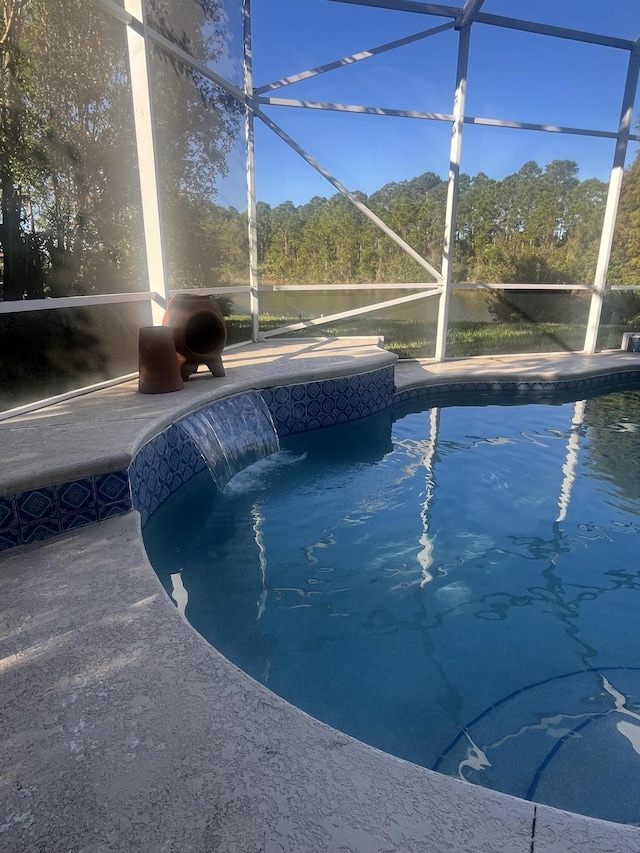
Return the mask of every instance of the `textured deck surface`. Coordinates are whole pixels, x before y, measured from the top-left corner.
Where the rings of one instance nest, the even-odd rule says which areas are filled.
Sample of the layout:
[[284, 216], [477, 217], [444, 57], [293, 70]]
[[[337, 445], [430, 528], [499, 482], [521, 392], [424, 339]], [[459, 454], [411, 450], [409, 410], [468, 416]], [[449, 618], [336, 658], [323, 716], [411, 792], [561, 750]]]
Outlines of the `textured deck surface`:
[[[0, 849], [5, 853], [76, 851], [267, 853], [367, 853], [463, 851], [494, 853], [640, 852], [640, 829], [579, 817], [478, 788], [395, 759], [335, 731], [288, 705], [234, 667], [194, 632], [168, 600], [146, 558], [135, 512], [0, 556]], [[0, 424], [7, 462], [0, 476], [4, 488], [16, 483], [39, 486], [71, 471], [75, 477], [94, 465], [121, 464], [149, 437], [191, 407], [229, 392], [370, 369], [390, 363], [391, 356], [370, 345], [340, 342], [330, 354], [326, 345], [304, 342], [229, 352], [225, 380], [198, 379], [176, 395], [140, 397], [131, 383]], [[439, 377], [564, 376], [640, 365], [640, 357], [619, 353], [586, 360], [576, 356], [523, 357], [399, 365], [395, 384], [400, 388], [438, 381]]]

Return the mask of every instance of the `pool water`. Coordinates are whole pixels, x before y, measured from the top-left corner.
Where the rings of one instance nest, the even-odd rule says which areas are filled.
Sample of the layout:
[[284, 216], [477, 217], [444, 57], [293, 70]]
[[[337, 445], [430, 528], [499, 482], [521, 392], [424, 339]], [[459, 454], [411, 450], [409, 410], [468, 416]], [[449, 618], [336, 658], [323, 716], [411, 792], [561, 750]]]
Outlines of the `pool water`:
[[219, 492], [204, 472], [167, 501], [145, 527], [146, 548], [164, 586], [194, 627], [230, 660], [284, 698], [315, 717], [384, 751], [474, 783], [569, 810], [628, 823], [640, 823], [640, 798], [634, 796], [640, 774], [640, 391], [627, 391], [565, 404], [446, 406], [431, 410], [394, 409], [358, 422], [283, 440], [281, 452], [239, 473]]

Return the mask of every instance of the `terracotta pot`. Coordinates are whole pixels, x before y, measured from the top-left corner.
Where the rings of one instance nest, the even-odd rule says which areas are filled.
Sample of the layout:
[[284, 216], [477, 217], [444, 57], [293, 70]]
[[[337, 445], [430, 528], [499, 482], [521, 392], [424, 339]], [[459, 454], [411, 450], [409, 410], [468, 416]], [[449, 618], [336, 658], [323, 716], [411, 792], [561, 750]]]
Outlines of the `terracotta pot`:
[[213, 376], [224, 376], [225, 372], [222, 362], [221, 354], [227, 341], [227, 331], [223, 315], [213, 297], [207, 295], [187, 294], [177, 294], [170, 301], [163, 319], [163, 326], [168, 326], [173, 330], [175, 347], [183, 381], [196, 372], [200, 364], [205, 364]]
[[153, 394], [170, 392], [181, 390], [184, 386], [176, 353], [172, 329], [161, 326], [154, 327], [142, 327], [139, 331], [139, 392]]

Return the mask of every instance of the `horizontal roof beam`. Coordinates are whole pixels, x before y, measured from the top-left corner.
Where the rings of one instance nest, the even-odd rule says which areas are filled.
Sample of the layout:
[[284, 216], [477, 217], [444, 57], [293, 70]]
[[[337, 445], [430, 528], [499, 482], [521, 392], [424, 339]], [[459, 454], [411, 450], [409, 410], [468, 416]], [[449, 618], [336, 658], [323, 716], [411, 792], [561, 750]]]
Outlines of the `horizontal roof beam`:
[[413, 2], [413, 0], [329, 0], [329, 2], [336, 2], [347, 3], [355, 5], [362, 5], [398, 11], [412, 12], [422, 14], [426, 14], [457, 19], [463, 11], [460, 7], [446, 6], [445, 5], [422, 2]]
[[300, 108], [385, 116], [443, 121], [453, 121], [453, 115], [449, 114], [433, 113], [385, 108], [372, 106], [343, 104], [271, 97], [260, 97], [257, 103], [274, 106]]
[[475, 17], [476, 22], [500, 27], [588, 43], [627, 50], [632, 50], [635, 44], [633, 40], [617, 38], [604, 35], [530, 21], [479, 12]]
[[[511, 129], [517, 129], [546, 132], [573, 135], [578, 135], [599, 138], [606, 138], [615, 139], [619, 136], [617, 131], [609, 131], [544, 124], [529, 123], [478, 117], [465, 116], [464, 120], [465, 124], [469, 124], [493, 127], [499, 127]], [[640, 140], [640, 137], [636, 137], [630, 136], [629, 139]]]
[[351, 64], [374, 57], [383, 53], [415, 42], [454, 28], [454, 22], [448, 22], [433, 28], [418, 32], [397, 40], [372, 48], [351, 55], [273, 82], [262, 86], [255, 90], [255, 94], [260, 94], [290, 85]]
[[480, 12], [480, 0], [468, 0], [463, 8], [408, 0], [329, 0], [329, 2], [339, 2], [362, 6], [366, 6], [453, 18], [458, 26], [475, 22], [512, 29], [627, 50], [632, 50], [636, 44], [636, 40], [626, 39], [535, 22]]
[[[439, 295], [440, 288], [429, 290], [389, 300], [379, 302], [333, 314], [326, 315], [322, 317], [303, 321], [259, 333], [262, 340], [288, 333], [314, 327], [318, 327], [342, 320], [413, 302], [429, 299]], [[323, 285], [314, 285], [316, 289], [321, 289]]]
[[[405, 110], [364, 105], [345, 104], [273, 97], [261, 97], [256, 100], [261, 105], [318, 110], [335, 111], [355, 114], [374, 115], [424, 120], [452, 122], [455, 117], [451, 114]], [[616, 139], [619, 132], [594, 129], [514, 121], [481, 117], [465, 116], [463, 122], [468, 124], [564, 134]], [[634, 141], [640, 141], [640, 136], [631, 134], [629, 138]]]

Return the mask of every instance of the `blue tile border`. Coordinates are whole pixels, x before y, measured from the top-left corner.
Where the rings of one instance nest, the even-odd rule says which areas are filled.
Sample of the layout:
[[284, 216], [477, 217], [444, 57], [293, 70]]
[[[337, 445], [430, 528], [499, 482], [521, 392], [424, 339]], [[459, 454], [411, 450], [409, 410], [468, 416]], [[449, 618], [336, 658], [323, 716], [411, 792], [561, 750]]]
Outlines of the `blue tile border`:
[[[143, 526], [162, 503], [181, 486], [206, 467], [199, 449], [177, 422], [149, 441], [139, 450], [126, 471], [118, 471], [0, 497], [0, 551], [31, 543], [135, 509], [140, 512]], [[466, 381], [432, 384], [395, 392], [393, 365], [360, 374], [264, 389], [260, 392], [271, 414], [278, 434], [282, 437], [362, 418], [393, 405], [420, 398], [437, 400], [451, 394], [481, 394], [485, 397], [530, 398], [560, 392], [594, 391], [640, 381], [640, 370], [626, 370], [585, 377], [552, 381], [523, 379]]]
[[[390, 406], [393, 400], [394, 386], [394, 367], [389, 367], [346, 377], [333, 378], [260, 390], [261, 395], [268, 408], [279, 437], [361, 418]], [[151, 516], [169, 496], [207, 466], [197, 446], [178, 422], [153, 438], [137, 453], [129, 469], [133, 507], [140, 512], [143, 528]], [[213, 410], [218, 406], [221, 418], [228, 417], [226, 397], [200, 407]]]
[[204, 460], [198, 448], [188, 434], [178, 424], [174, 424], [147, 442], [135, 456], [129, 469], [133, 507], [140, 512], [143, 528], [149, 518], [170, 495], [206, 467]]
[[448, 395], [464, 393], [507, 398], [532, 397], [565, 392], [593, 391], [608, 388], [615, 390], [616, 386], [640, 382], [640, 370], [626, 370], [615, 372], [563, 380], [532, 380], [528, 379], [486, 380], [471, 382], [457, 381], [420, 386], [394, 393], [393, 405], [420, 398], [440, 398]]
[[76, 514], [80, 515], [82, 512], [89, 511], [96, 508], [96, 486], [95, 482], [92, 478], [74, 481], [54, 487], [59, 510], [61, 514], [72, 515]]
[[373, 371], [355, 375], [262, 390], [261, 394], [270, 411], [278, 434], [282, 437], [362, 418], [388, 407], [393, 404], [394, 382], [394, 367], [390, 366]]
[[89, 524], [118, 513], [131, 511], [132, 507], [129, 479], [126, 470], [108, 474], [84, 478], [53, 486], [39, 488], [0, 498], [0, 551], [46, 539], [52, 536]]
[[15, 497], [16, 496], [11, 495], [0, 497], [0, 531], [17, 527], [18, 523], [17, 511]]

